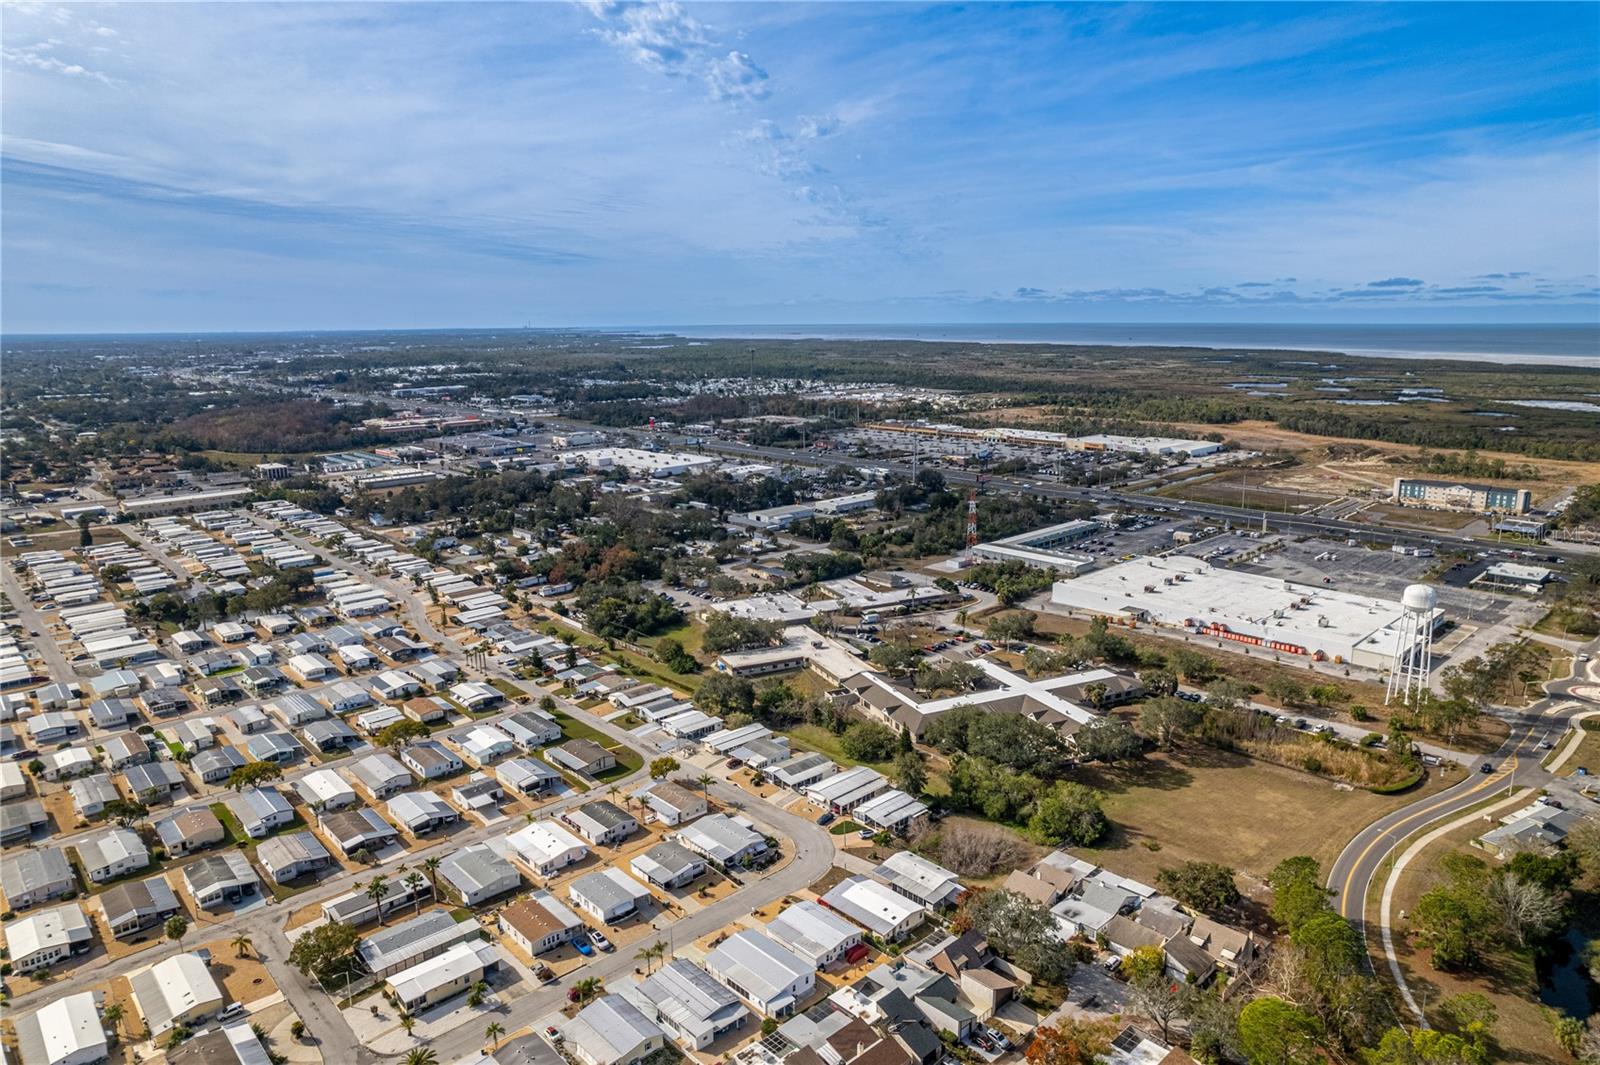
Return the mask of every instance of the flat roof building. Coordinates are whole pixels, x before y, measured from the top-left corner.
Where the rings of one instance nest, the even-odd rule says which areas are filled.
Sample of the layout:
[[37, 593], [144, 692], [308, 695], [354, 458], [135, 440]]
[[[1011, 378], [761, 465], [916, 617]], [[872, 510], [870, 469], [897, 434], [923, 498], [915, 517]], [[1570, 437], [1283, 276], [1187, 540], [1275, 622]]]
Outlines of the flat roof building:
[[[1398, 601], [1386, 600], [1214, 566], [1191, 556], [1143, 557], [1054, 584], [1052, 605], [1092, 615], [1149, 622], [1281, 653], [1383, 669], [1393, 660], [1404, 610]], [[1435, 611], [1435, 626], [1443, 619], [1442, 611]]]

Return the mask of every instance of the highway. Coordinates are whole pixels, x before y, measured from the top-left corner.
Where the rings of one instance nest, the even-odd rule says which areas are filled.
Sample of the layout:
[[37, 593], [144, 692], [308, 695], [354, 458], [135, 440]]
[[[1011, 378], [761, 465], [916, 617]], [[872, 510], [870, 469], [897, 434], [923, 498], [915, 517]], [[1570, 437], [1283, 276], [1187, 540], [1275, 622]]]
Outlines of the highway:
[[[1122, 491], [1110, 488], [1073, 486], [1039, 478], [1008, 475], [985, 477], [985, 489], [990, 492], [1006, 491], [1101, 506], [1118, 506], [1147, 509], [1156, 505], [1191, 518], [1231, 523], [1234, 527], [1259, 528], [1264, 522], [1268, 528], [1301, 535], [1426, 547], [1445, 547], [1466, 550], [1483, 550], [1482, 542], [1444, 532], [1416, 532], [1316, 516], [1287, 514]], [[759, 446], [733, 441], [662, 435], [663, 442], [684, 448], [697, 446], [710, 451], [752, 459], [811, 466], [876, 466], [910, 476], [913, 464], [900, 460], [862, 460], [850, 455]], [[973, 471], [919, 462], [916, 468], [937, 470], [948, 484], [965, 487], [975, 483], [979, 475]]]

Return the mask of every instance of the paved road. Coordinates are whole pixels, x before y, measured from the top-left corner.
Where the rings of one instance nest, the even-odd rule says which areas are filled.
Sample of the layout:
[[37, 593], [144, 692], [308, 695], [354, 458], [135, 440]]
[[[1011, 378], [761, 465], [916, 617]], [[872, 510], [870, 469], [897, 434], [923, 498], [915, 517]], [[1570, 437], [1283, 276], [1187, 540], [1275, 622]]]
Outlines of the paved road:
[[[834, 846], [828, 833], [809, 820], [780, 809], [728, 785], [714, 784], [710, 789], [713, 796], [725, 802], [738, 801], [743, 807], [743, 812], [778, 837], [786, 848], [793, 848], [795, 856], [787, 865], [764, 878], [749, 880], [743, 888], [697, 912], [670, 921], [670, 941], [675, 945], [684, 944], [729, 926], [747, 913], [802, 889], [821, 878], [834, 862]], [[516, 1000], [495, 1017], [509, 1035], [562, 1007], [566, 999], [566, 980]], [[477, 1051], [482, 1045], [485, 1018], [460, 1025], [451, 1031], [428, 1042], [442, 1061], [450, 1061]], [[598, 977], [606, 981], [632, 973], [637, 964], [630, 951], [620, 950], [587, 963], [574, 977]], [[663, 940], [669, 938], [665, 925], [660, 925]]]
[[76, 675], [55, 640], [46, 622], [29, 597], [20, 580], [10, 565], [0, 565], [0, 583], [22, 623], [27, 627], [28, 634], [25, 638], [35, 647], [51, 675], [51, 679], [69, 683]]
[[[1145, 508], [1155, 504], [1191, 517], [1230, 522], [1236, 527], [1259, 527], [1263, 521], [1271, 528], [1299, 534], [1421, 546], [1444, 546], [1476, 550], [1484, 548], [1481, 541], [1442, 532], [1416, 532], [1310, 515], [1295, 515], [1164, 497], [1155, 500], [1147, 494], [1100, 487], [1078, 487], [1035, 478], [1011, 475], [986, 477], [986, 490], [1024, 492], [1031, 495], [1090, 503], [1098, 506], [1117, 505]], [[706, 450], [743, 457], [800, 465], [857, 467], [866, 463], [907, 475], [913, 471], [910, 462], [877, 459], [865, 460], [846, 454], [807, 452], [745, 444], [726, 440], [711, 440], [700, 445]], [[936, 468], [949, 485], [973, 485], [978, 473], [921, 463], [926, 468]], [[667, 441], [679, 446], [689, 446], [687, 437], [666, 437]]]
[[[1429, 796], [1386, 816], [1366, 827], [1346, 846], [1329, 871], [1328, 886], [1335, 891], [1335, 909], [1365, 932], [1365, 903], [1379, 869], [1406, 836], [1492, 796], [1519, 787], [1547, 788], [1555, 779], [1539, 765], [1543, 753], [1537, 745], [1547, 737], [1552, 741], [1564, 730], [1573, 715], [1600, 706], [1585, 694], [1595, 678], [1595, 664], [1592, 660], [1570, 678], [1546, 683], [1547, 696], [1522, 710], [1500, 712], [1511, 728], [1510, 736], [1494, 755], [1480, 761], [1496, 767], [1491, 774], [1472, 773], [1467, 779], [1444, 792]], [[1591, 656], [1600, 652], [1600, 640], [1594, 640], [1583, 649]]]

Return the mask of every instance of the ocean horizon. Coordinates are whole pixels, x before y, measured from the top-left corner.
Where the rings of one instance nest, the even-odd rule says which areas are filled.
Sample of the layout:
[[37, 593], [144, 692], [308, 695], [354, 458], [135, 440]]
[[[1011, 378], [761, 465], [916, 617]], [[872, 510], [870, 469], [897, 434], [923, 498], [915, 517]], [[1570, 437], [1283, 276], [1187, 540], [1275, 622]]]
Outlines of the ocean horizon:
[[1434, 325], [1363, 325], [1240, 323], [985, 323], [941, 324], [840, 324], [687, 325], [617, 328], [618, 333], [679, 336], [691, 339], [772, 339], [895, 340], [1000, 344], [1079, 344], [1140, 347], [1189, 347], [1246, 350], [1322, 351], [1361, 357], [1416, 358], [1600, 367], [1600, 324]]

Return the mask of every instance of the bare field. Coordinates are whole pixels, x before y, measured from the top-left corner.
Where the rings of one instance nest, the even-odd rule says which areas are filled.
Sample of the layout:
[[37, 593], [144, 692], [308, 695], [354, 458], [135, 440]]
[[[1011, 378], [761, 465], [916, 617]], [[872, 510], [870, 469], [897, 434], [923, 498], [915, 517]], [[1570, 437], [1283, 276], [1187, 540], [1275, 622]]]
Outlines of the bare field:
[[[1443, 786], [1434, 776], [1405, 794], [1385, 796], [1341, 787], [1322, 778], [1213, 748], [1198, 747], [1149, 755], [1138, 763], [1078, 772], [1080, 780], [1104, 792], [1103, 808], [1116, 827], [1107, 845], [1077, 850], [1112, 869], [1150, 883], [1160, 870], [1189, 860], [1222, 861], [1258, 884], [1283, 858], [1309, 854], [1327, 868], [1360, 827]], [[1196, 817], [1196, 796], [1208, 796], [1205, 815]]]

